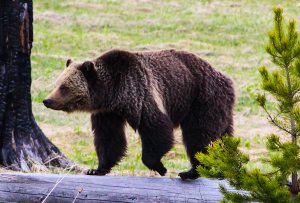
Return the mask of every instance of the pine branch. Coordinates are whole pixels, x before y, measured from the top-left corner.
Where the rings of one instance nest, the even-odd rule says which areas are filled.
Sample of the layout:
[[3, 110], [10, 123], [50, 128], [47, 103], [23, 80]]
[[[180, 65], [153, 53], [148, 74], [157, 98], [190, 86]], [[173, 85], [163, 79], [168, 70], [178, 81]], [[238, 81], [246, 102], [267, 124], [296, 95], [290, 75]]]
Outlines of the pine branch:
[[274, 121], [278, 116], [279, 118], [279, 115], [283, 113], [283, 111], [287, 108], [282, 108], [280, 112], [274, 117]]
[[262, 108], [264, 109], [268, 116], [268, 120], [277, 127], [286, 132], [290, 134], [291, 134], [291, 132], [278, 124], [278, 122], [277, 124], [275, 119], [273, 119], [273, 118], [270, 114], [266, 108], [266, 107], [261, 105]]
[[275, 27], [277, 22], [278, 30], [278, 35], [280, 43], [282, 41], [282, 37], [281, 34], [282, 36], [281, 27], [281, 20], [283, 19], [277, 18], [276, 13], [275, 16]]
[[287, 133], [291, 134], [291, 131], [287, 130], [287, 129], [281, 126], [277, 123], [276, 122], [274, 119], [270, 118], [269, 117], [269, 121], [274, 125], [280, 129], [286, 132]]
[[[263, 191], [263, 195], [266, 195], [264, 196], [270, 198], [271, 202], [278, 202], [274, 200], [272, 200], [274, 199], [270, 197], [272, 196], [269, 191], [265, 190], [265, 188], [263, 187], [257, 174], [256, 175], [254, 178], [253, 175], [247, 176], [251, 179], [256, 183], [257, 183], [256, 187], [257, 186]], [[255, 192], [257, 196], [261, 196], [261, 193], [257, 192], [257, 190], [252, 190], [252, 192]], [[262, 199], [257, 199], [260, 200]]]
[[[275, 54], [273, 54], [269, 52], [268, 51], [269, 55], [274, 56], [272, 57], [282, 58], [282, 56], [279, 56]], [[275, 45], [274, 44], [274, 46], [275, 46]]]
[[279, 172], [280, 170], [279, 168], [278, 170], [273, 172], [262, 174], [260, 175], [265, 176], [270, 176], [275, 174]]
[[298, 53], [294, 55], [291, 59], [291, 62], [293, 60], [300, 55], [300, 50]]
[[284, 94], [272, 89], [273, 90], [269, 89], [268, 90], [268, 91], [276, 94], [280, 96], [286, 96], [286, 94]]
[[293, 92], [293, 98], [300, 90], [300, 86], [298, 89]]
[[[274, 38], [271, 42], [274, 47], [279, 54], [280, 52], [275, 43]], [[282, 58], [281, 56], [280, 58]]]

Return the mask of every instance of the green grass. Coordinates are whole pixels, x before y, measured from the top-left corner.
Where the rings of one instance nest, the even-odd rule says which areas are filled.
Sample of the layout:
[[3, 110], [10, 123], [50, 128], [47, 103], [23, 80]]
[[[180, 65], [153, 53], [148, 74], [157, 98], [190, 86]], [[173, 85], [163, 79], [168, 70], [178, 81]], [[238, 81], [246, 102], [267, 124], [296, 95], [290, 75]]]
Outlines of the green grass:
[[[37, 121], [41, 124], [45, 123], [47, 127], [41, 127], [45, 132], [62, 151], [70, 158], [87, 167], [96, 167], [97, 163], [93, 145], [93, 138], [90, 131], [89, 114], [68, 114], [45, 109], [41, 103], [45, 96], [51, 92], [55, 81], [65, 67], [65, 61], [69, 58], [81, 61], [95, 58], [104, 52], [113, 48], [119, 48], [134, 51], [143, 51], [173, 48], [193, 52], [232, 77], [234, 81], [237, 94], [235, 124], [236, 122], [236, 135], [243, 137], [246, 149], [247, 153], [251, 154], [251, 149], [261, 149], [264, 145], [264, 141], [253, 144], [255, 131], [247, 135], [247, 130], [259, 129], [266, 136], [268, 130], [263, 130], [264, 125], [253, 121], [264, 121], [266, 117], [251, 98], [249, 92], [258, 92], [260, 79], [257, 68], [262, 65], [272, 67], [263, 46], [267, 41], [267, 31], [273, 27], [273, 7], [279, 4], [283, 6], [285, 16], [299, 20], [299, 1], [259, 0], [234, 0], [230, 1], [196, 0], [176, 0], [170, 1], [146, 0], [142, 1], [128, 0], [119, 1], [115, 0], [106, 1], [86, 0], [78, 1], [34, 0], [34, 42], [32, 52], [32, 97], [34, 114]], [[141, 162], [140, 138], [129, 130], [127, 156], [113, 170], [122, 173], [138, 174], [148, 169]], [[183, 145], [178, 142], [172, 150], [163, 160], [168, 169], [175, 171], [181, 171], [189, 168], [189, 163]], [[53, 135], [47, 134], [49, 128], [58, 132]], [[60, 132], [64, 127], [70, 127], [70, 131]], [[268, 109], [274, 108], [274, 104], [270, 103]]]

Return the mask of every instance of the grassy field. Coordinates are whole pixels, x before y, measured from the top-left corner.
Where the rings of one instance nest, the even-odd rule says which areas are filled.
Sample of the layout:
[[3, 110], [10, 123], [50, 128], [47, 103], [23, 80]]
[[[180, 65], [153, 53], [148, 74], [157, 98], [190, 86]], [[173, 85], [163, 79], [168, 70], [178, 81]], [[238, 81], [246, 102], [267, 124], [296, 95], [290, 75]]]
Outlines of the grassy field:
[[[241, 137], [243, 145], [242, 150], [250, 155], [253, 161], [249, 167], [259, 166], [268, 171], [267, 166], [260, 166], [259, 157], [266, 155], [266, 151], [264, 147], [265, 138], [268, 133], [276, 132], [276, 128], [267, 123], [266, 116], [249, 96], [249, 90], [258, 91], [260, 78], [257, 68], [262, 65], [273, 67], [263, 47], [267, 40], [267, 31], [273, 28], [273, 7], [279, 4], [283, 7], [285, 16], [300, 21], [298, 1], [294, 0], [285, 1], [273, 0], [235, 0], [231, 1], [197, 0], [109, 0], [105, 1], [87, 0], [67, 0], [63, 1], [49, 0], [34, 0], [34, 41], [32, 53], [32, 99], [35, 118], [46, 135], [62, 150], [65, 155], [85, 168], [97, 168], [97, 160], [93, 145], [93, 137], [90, 131], [89, 114], [70, 114], [49, 110], [43, 106], [42, 101], [52, 90], [55, 81], [65, 67], [65, 62], [69, 57], [79, 61], [95, 58], [104, 52], [113, 48], [119, 48], [134, 51], [146, 51], [172, 48], [193, 52], [206, 60], [232, 77], [235, 83], [237, 98], [235, 110], [235, 135]], [[129, 128], [127, 129], [128, 145], [127, 155], [118, 166], [113, 168], [113, 174], [155, 176], [156, 174], [148, 171], [141, 161], [140, 137]], [[168, 169], [168, 176], [177, 176], [177, 172], [190, 169], [189, 162], [181, 141], [180, 129], [175, 131], [176, 143], [174, 147], [162, 160]], [[272, 108], [273, 104], [268, 107]]]

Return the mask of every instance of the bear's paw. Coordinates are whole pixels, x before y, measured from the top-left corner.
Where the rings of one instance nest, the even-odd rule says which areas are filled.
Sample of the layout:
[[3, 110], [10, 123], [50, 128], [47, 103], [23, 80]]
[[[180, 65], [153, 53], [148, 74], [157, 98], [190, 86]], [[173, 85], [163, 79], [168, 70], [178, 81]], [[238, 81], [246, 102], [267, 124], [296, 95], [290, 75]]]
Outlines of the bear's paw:
[[94, 175], [103, 176], [109, 173], [111, 171], [108, 169], [96, 169], [98, 170], [94, 169], [90, 169], [86, 171], [85, 174], [86, 175]]
[[177, 175], [180, 176], [182, 180], [190, 179], [193, 180], [197, 179], [199, 176], [198, 172], [194, 169], [189, 170], [191, 171], [186, 172], [182, 172]]

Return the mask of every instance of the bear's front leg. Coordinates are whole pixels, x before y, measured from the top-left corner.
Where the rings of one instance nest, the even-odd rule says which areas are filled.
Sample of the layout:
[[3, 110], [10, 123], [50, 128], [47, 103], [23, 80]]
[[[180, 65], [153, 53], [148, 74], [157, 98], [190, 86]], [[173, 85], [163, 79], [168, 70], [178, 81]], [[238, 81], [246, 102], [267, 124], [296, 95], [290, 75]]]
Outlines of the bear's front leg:
[[168, 170], [162, 165], [161, 158], [172, 148], [174, 140], [173, 135], [173, 124], [169, 117], [165, 114], [161, 112], [158, 108], [152, 108], [151, 111], [147, 112], [147, 108], [143, 108], [140, 124], [138, 128], [138, 131], [141, 137], [142, 145], [142, 160], [145, 165], [151, 170], [157, 171], [163, 177]]
[[126, 120], [124, 118], [114, 113], [95, 113], [91, 115], [93, 135], [94, 133], [94, 143], [99, 162], [98, 169], [91, 169], [86, 172], [87, 175], [105, 175], [109, 173], [112, 167], [116, 165], [121, 159], [124, 155], [126, 151], [126, 139], [124, 129]]

